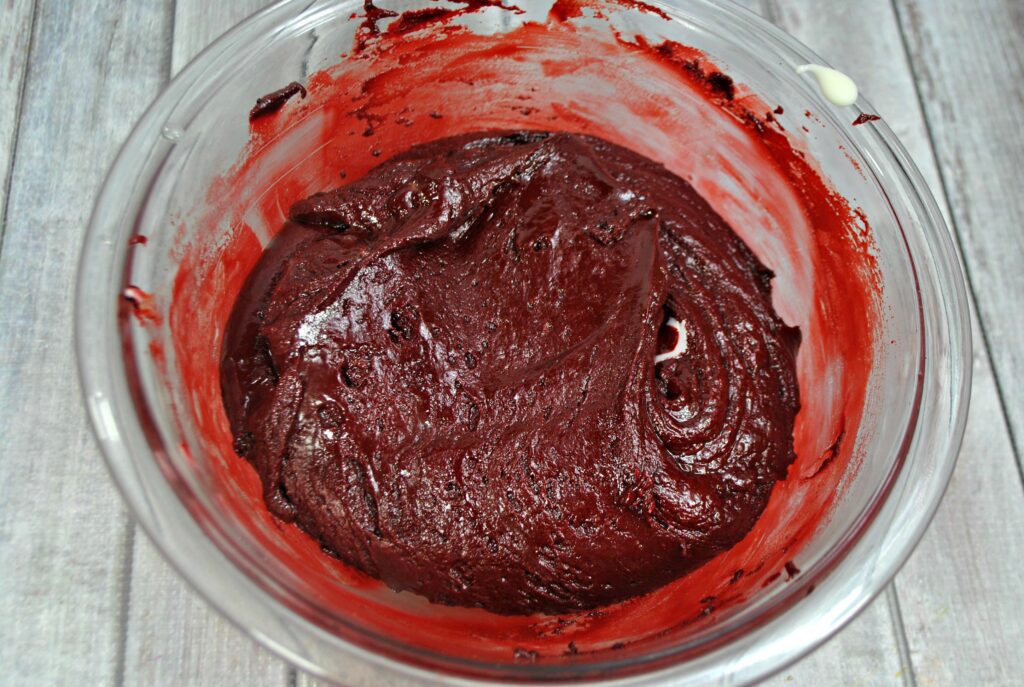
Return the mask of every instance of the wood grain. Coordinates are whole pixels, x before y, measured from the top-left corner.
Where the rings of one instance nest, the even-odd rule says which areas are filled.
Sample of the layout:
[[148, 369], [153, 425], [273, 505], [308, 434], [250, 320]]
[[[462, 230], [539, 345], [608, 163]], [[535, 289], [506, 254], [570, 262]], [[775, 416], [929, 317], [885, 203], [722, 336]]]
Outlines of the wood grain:
[[968, 428], [959, 462], [944, 501], [923, 541], [896, 581], [918, 685], [1019, 685], [1024, 668], [1024, 588], [1021, 584], [1020, 567], [1024, 557], [1024, 502], [987, 355], [980, 347], [974, 363], [975, 382]]
[[1019, 464], [1024, 466], [1021, 443], [1024, 439], [1024, 396], [1018, 392], [1017, 383], [1024, 375], [1024, 256], [1024, 195], [1020, 191], [1021, 164], [1024, 159], [1024, 40], [1024, 4], [1017, 0], [985, 0], [967, 3], [950, 0], [908, 0], [897, 3], [898, 13], [919, 89], [952, 215], [958, 231], [983, 330], [999, 383], [1000, 401], [1008, 416]]
[[[954, 479], [929, 533], [895, 582], [896, 603], [903, 621], [905, 646], [913, 662], [913, 672], [904, 673], [910, 685], [1010, 685], [1024, 670], [1024, 637], [1020, 617], [1024, 604], [1024, 593], [1014, 570], [1024, 558], [1024, 543], [1019, 534], [1024, 528], [1024, 500], [991, 366], [975, 320], [974, 390], [967, 434]], [[945, 196], [893, 8], [887, 0], [864, 0], [855, 4], [789, 0], [774, 5], [778, 23], [856, 78], [865, 93], [911, 154], [943, 207]], [[1020, 230], [1003, 218], [1001, 232]], [[969, 254], [974, 237], [963, 235], [965, 249]], [[1019, 335], [1003, 333], [1009, 343], [1020, 341]], [[928, 16], [938, 13], [930, 3]]]
[[6, 222], [5, 208], [12, 168], [23, 87], [27, 69], [34, 8], [34, 0], [1, 0], [0, 5], [0, 100], [0, 248]]
[[290, 671], [287, 665], [222, 618], [181, 579], [143, 535], [138, 537], [135, 548], [130, 611], [127, 620], [124, 678], [123, 684], [144, 686], [231, 685], [287, 687]]
[[[127, 523], [120, 501], [88, 432], [75, 373], [70, 328], [74, 276], [78, 252], [93, 199], [116, 150], [164, 79], [167, 18], [160, 4], [96, 0], [85, 12], [62, 0], [38, 1], [30, 62], [24, 88], [0, 269], [0, 447], [0, 590], [0, 669], [6, 684], [113, 684], [119, 673]], [[14, 30], [29, 31], [24, 21]]]
[[[131, 601], [127, 617], [125, 660], [123, 683], [127, 685], [176, 687], [180, 685], [233, 685], [286, 687], [294, 674], [284, 662], [246, 636], [218, 614], [183, 581], [157, 552], [141, 530], [137, 528], [132, 566]], [[235, 24], [268, 3], [257, 0], [216, 3], [192, 0], [178, 0], [174, 5], [174, 22], [170, 66], [176, 73], [212, 41]]]
[[272, 4], [275, 0], [235, 0], [220, 2], [211, 2], [207, 0], [176, 0], [174, 4], [174, 37], [172, 51], [172, 70], [175, 74], [218, 37], [236, 24], [260, 10]]

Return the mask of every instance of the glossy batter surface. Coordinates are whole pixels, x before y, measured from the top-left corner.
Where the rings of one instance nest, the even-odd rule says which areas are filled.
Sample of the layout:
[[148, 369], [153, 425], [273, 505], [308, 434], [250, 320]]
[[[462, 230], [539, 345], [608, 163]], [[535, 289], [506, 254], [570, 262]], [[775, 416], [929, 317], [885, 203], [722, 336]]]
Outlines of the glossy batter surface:
[[[602, 140], [572, 134], [489, 132], [444, 139], [411, 148], [353, 183], [294, 204], [288, 222], [258, 262], [234, 308], [224, 344], [220, 379], [237, 450], [259, 471], [269, 509], [318, 538], [326, 550], [396, 589], [411, 590], [439, 603], [478, 606], [501, 613], [564, 612], [616, 602], [664, 585], [736, 543], [754, 524], [793, 458], [792, 429], [799, 403], [793, 363], [800, 333], [784, 325], [771, 308], [769, 272], [691, 186], [652, 161]], [[685, 347], [669, 323], [682, 323]]]

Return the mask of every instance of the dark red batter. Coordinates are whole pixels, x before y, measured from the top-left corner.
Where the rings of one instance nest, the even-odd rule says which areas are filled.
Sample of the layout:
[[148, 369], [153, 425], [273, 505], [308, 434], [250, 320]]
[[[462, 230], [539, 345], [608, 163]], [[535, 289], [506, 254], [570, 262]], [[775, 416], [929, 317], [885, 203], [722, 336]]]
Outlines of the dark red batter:
[[293, 81], [284, 87], [273, 92], [260, 97], [250, 111], [249, 116], [250, 121], [252, 121], [280, 110], [288, 100], [298, 94], [305, 98], [307, 94], [305, 87], [298, 83]]
[[[257, 468], [272, 512], [304, 528], [336, 556], [391, 585], [443, 603], [478, 606], [501, 613], [560, 612], [608, 604], [658, 588], [735, 544], [751, 529], [794, 457], [792, 433], [799, 402], [793, 362], [800, 335], [774, 315], [770, 297], [771, 274], [691, 186], [653, 161], [607, 142], [584, 135], [504, 132], [463, 135], [413, 147], [348, 186], [295, 203], [285, 226], [259, 261], [234, 307], [225, 341], [221, 384], [238, 451]], [[686, 353], [656, 365], [655, 357], [677, 343], [668, 317], [686, 326]]]

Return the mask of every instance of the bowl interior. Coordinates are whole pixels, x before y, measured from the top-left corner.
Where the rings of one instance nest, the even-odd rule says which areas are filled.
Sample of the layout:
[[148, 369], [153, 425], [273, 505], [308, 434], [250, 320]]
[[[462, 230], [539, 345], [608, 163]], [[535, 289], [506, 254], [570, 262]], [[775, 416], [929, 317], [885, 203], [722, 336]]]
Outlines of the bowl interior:
[[[783, 59], [766, 54], [768, 39], [751, 26], [723, 26], [677, 5], [656, 10], [611, 2], [530, 4], [526, 12], [464, 4], [442, 19], [426, 13], [375, 35], [357, 2], [318, 3], [255, 45], [221, 43], [218, 69], [195, 82], [165, 124], [158, 154], [164, 157], [135, 228], [149, 240], [128, 251], [124, 278], [152, 297], [153, 312], [140, 319], [123, 310], [123, 331], [150, 419], [162, 470], [202, 529], [265, 593], [322, 631], [388, 655], [467, 674], [605, 675], [702, 653], [795, 604], [815, 604], [813, 589], [871, 521], [901, 465], [918, 410], [923, 330], [916, 277], [898, 217], [902, 202], [859, 143], [846, 112], [839, 119]], [[550, 129], [595, 134], [651, 157], [691, 182], [775, 273], [774, 300], [780, 316], [803, 333], [798, 368], [802, 407], [794, 434], [798, 458], [755, 527], [741, 543], [684, 578], [644, 597], [593, 612], [562, 616], [502, 617], [478, 609], [448, 608], [390, 589], [326, 556], [307, 535], [269, 516], [254, 470], [235, 454], [218, 386], [221, 340], [232, 303], [262, 249], [278, 230], [292, 201], [350, 180], [412, 144], [455, 133], [494, 128]], [[257, 97], [294, 80], [307, 84], [309, 96], [250, 126], [246, 114]], [[387, 4], [397, 11], [437, 6], [427, 1]]]

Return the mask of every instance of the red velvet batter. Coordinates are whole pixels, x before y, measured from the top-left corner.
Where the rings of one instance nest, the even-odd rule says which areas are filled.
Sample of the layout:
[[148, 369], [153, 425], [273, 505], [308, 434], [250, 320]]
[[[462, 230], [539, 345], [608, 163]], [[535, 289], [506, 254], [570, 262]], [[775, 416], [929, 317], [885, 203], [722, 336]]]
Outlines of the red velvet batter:
[[[332, 554], [397, 589], [407, 589], [442, 603], [483, 607], [500, 613], [564, 612], [609, 604], [650, 591], [688, 572], [739, 541], [753, 526], [793, 458], [793, 424], [799, 405], [794, 362], [799, 333], [783, 324], [770, 305], [770, 273], [690, 185], [645, 157], [594, 137], [562, 133], [504, 132], [461, 135], [420, 145], [380, 165], [353, 184], [300, 201], [251, 274], [233, 310], [225, 340], [221, 383], [237, 449], [257, 468], [270, 510], [308, 531]], [[688, 349], [678, 357], [655, 365], [655, 356], [676, 343], [669, 316], [685, 323]]]
[[[172, 331], [166, 352], [154, 347], [153, 356], [186, 391], [179, 410], [197, 436], [186, 448], [212, 497], [211, 506], [186, 500], [196, 520], [212, 533], [224, 518], [236, 528], [222, 540], [229, 557], [255, 566], [276, 583], [274, 597], [310, 622], [365, 649], [430, 669], [489, 679], [528, 679], [524, 663], [562, 667], [568, 680], [588, 671], [606, 678], [688, 660], [735, 636], [722, 632], [747, 603], [768, 603], [773, 610], [757, 622], [768, 622], [795, 604], [830, 571], [808, 550], [859, 468], [857, 434], [868, 415], [865, 400], [878, 341], [884, 318], [872, 228], [822, 174], [800, 130], [805, 108], [796, 101], [784, 103], [787, 115], [770, 121], [763, 115], [779, 103], [763, 100], [738, 78], [730, 101], [705, 78], [716, 72], [741, 76], [695, 48], [670, 41], [649, 43], [590, 17], [635, 4], [646, 21], [658, 18], [637, 0], [560, 0], [545, 21], [516, 24], [506, 32], [480, 34], [457, 25], [478, 16], [466, 3], [406, 34], [385, 23], [357, 52], [305, 80], [308, 98], [293, 98], [277, 112], [249, 123], [250, 138], [236, 165], [213, 182], [201, 205], [177, 227], [180, 264], [171, 296], [161, 294], [155, 304]], [[639, 152], [687, 179], [766, 264], [785, 268], [773, 283], [773, 303], [786, 321], [799, 326], [803, 338], [797, 362], [801, 407], [792, 433], [796, 458], [750, 532], [738, 543], [695, 570], [650, 593], [602, 609], [555, 616], [501, 615], [474, 608], [439, 606], [411, 594], [395, 594], [383, 583], [326, 555], [308, 533], [273, 516], [264, 504], [259, 476], [232, 448], [233, 437], [220, 390], [222, 354], [230, 313], [252, 269], [282, 227], [292, 204], [314, 192], [359, 179], [375, 166], [415, 144], [482, 129], [497, 130], [544, 129], [594, 135]], [[793, 581], [780, 574], [789, 560], [802, 569]], [[123, 319], [133, 324], [131, 303], [124, 302]], [[245, 106], [235, 119], [245, 123]]]

